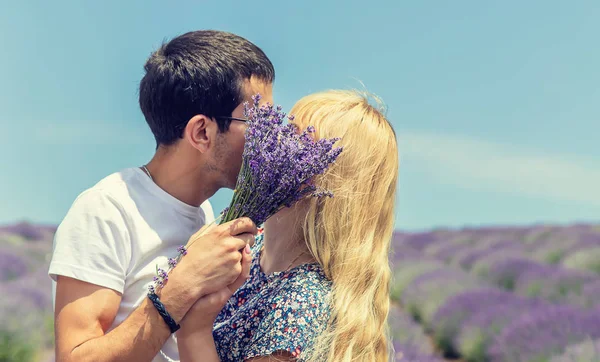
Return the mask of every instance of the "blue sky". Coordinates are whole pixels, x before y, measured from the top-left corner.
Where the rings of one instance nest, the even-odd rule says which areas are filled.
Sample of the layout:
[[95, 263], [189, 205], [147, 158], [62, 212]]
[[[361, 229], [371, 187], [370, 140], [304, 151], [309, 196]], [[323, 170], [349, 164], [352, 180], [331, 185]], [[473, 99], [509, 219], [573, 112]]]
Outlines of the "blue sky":
[[[137, 89], [145, 59], [163, 40], [193, 29], [215, 29], [231, 31], [252, 40], [264, 50], [276, 66], [275, 102], [289, 109], [297, 99], [309, 93], [330, 88], [366, 88], [382, 97], [388, 106], [388, 115], [399, 136], [401, 165], [396, 227], [410, 230], [444, 226], [556, 223], [597, 220], [600, 213], [600, 71], [600, 48], [596, 45], [600, 30], [600, 3], [596, 1], [565, 2], [561, 1], [371, 1], [265, 1], [254, 3], [231, 1], [182, 1], [169, 5], [160, 1], [46, 2], [35, 0], [3, 6], [0, 22], [0, 224], [26, 219], [34, 222], [59, 223], [76, 195], [113, 171], [147, 162], [153, 154], [153, 140], [137, 105]], [[212, 200], [216, 211], [224, 207], [230, 198], [230, 191], [220, 191]]]

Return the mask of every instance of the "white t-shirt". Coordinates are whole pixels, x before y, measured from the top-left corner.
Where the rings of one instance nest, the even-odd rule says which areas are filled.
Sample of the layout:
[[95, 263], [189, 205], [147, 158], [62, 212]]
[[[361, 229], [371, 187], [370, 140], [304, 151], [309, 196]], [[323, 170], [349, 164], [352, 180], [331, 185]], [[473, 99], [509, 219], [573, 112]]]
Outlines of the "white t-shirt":
[[[196, 232], [204, 225], [214, 220], [213, 210], [208, 200], [199, 207], [188, 205], [172, 196], [158, 186], [138, 167], [126, 169], [110, 175], [77, 197], [55, 234], [52, 258], [48, 272], [53, 281], [53, 301], [55, 300], [56, 275], [66, 276], [115, 290], [123, 296], [115, 319], [109, 331], [124, 321], [131, 312], [146, 298], [148, 287], [156, 273], [156, 266], [168, 270], [168, 258], [177, 256], [177, 248], [187, 242], [190, 236]], [[172, 334], [153, 361], [179, 360], [176, 339]]]

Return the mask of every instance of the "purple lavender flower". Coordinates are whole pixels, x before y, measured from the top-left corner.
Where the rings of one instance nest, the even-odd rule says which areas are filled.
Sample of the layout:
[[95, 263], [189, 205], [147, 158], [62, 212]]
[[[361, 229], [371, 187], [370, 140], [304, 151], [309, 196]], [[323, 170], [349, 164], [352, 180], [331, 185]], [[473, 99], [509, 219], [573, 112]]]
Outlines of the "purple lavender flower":
[[434, 257], [444, 262], [449, 262], [455, 257], [465, 251], [474, 249], [472, 245], [462, 242], [440, 242], [430, 246], [425, 250], [425, 254], [429, 256]]
[[33, 224], [26, 222], [22, 222], [20, 223], [0, 228], [5, 232], [16, 234], [28, 240], [42, 240], [46, 235], [45, 230], [42, 228]]
[[392, 338], [397, 342], [401, 343], [404, 347], [408, 347], [417, 352], [424, 354], [434, 354], [434, 349], [430, 339], [426, 334], [422, 326], [415, 322], [410, 315], [406, 313], [396, 306], [392, 306], [390, 309], [390, 313], [388, 319], [391, 331]]
[[436, 234], [432, 232], [427, 233], [407, 234], [401, 234], [399, 233], [395, 235], [394, 240], [395, 245], [401, 244], [402, 245], [406, 245], [417, 250], [421, 251], [431, 244], [435, 243], [438, 239]]
[[488, 277], [493, 278], [490, 274], [490, 270], [498, 264], [510, 260], [518, 260], [525, 261], [530, 260], [523, 254], [523, 250], [516, 248], [511, 248], [504, 250], [495, 250], [485, 255], [480, 255], [479, 259], [472, 265], [470, 272], [477, 276], [482, 278], [487, 279]]
[[546, 240], [550, 236], [556, 233], [556, 227], [550, 226], [536, 226], [525, 230], [523, 236], [523, 240], [525, 244], [530, 245]]
[[570, 245], [577, 241], [577, 235], [572, 231], [568, 231], [567, 228], [561, 227], [548, 227], [545, 231], [541, 232], [539, 236], [526, 241], [527, 248], [531, 251], [543, 254], [542, 250], [546, 249], [551, 251], [553, 248], [561, 253], [565, 246]]
[[404, 244], [397, 244], [393, 246], [393, 250], [390, 254], [390, 258], [393, 264], [400, 264], [401, 262], [413, 260], [418, 259], [422, 260], [424, 259], [428, 259], [422, 252], [414, 248]]
[[571, 270], [554, 266], [544, 266], [537, 268], [532, 268], [523, 272], [518, 278], [515, 285], [515, 292], [520, 295], [533, 297], [541, 297], [550, 301], [559, 302], [564, 302], [572, 292], [579, 293], [584, 284], [598, 279], [596, 274], [589, 272], [575, 270]]
[[591, 308], [600, 307], [600, 277], [599, 279], [586, 282], [581, 286], [580, 290], [571, 290], [569, 294], [565, 298], [565, 302], [574, 305], [580, 306], [586, 308]]
[[185, 256], [187, 254], [187, 250], [185, 246], [182, 245], [177, 248], [178, 253], [182, 256]]
[[549, 266], [526, 259], [522, 258], [509, 258], [511, 259], [502, 260], [496, 263], [489, 268], [486, 279], [499, 286], [509, 290], [514, 289], [516, 281], [526, 272], [531, 270], [535, 271], [539, 271], [538, 274], [542, 274], [548, 270]]
[[417, 278], [426, 273], [444, 268], [444, 265], [440, 262], [436, 260], [412, 259], [414, 260], [405, 260], [395, 265], [391, 290], [390, 294], [393, 300], [400, 300], [403, 293], [409, 284], [410, 284]]
[[467, 290], [486, 286], [486, 284], [461, 270], [449, 268], [444, 268], [429, 272], [418, 277], [402, 292], [401, 303], [406, 310], [410, 313], [418, 320], [422, 321], [428, 329], [436, 311], [451, 297]]
[[245, 136], [246, 142], [243, 155], [242, 166], [237, 182], [234, 196], [228, 209], [223, 215], [220, 223], [224, 223], [242, 216], [250, 217], [258, 226], [283, 207], [289, 207], [306, 196], [323, 197], [332, 197], [331, 191], [317, 189], [311, 182], [312, 177], [323, 174], [342, 152], [342, 148], [333, 146], [339, 139], [324, 139], [314, 140], [312, 135], [314, 128], [310, 127], [299, 134], [294, 124], [283, 124], [287, 114], [282, 112], [280, 107], [275, 108], [269, 104], [259, 108], [260, 95], [255, 95], [253, 99], [253, 106], [245, 105], [245, 115], [248, 119], [248, 126]]
[[423, 353], [416, 350], [410, 346], [407, 346], [398, 341], [393, 340], [394, 355], [394, 361], [399, 362], [443, 362], [445, 361], [441, 358], [432, 354]]
[[52, 321], [51, 282], [44, 267], [37, 272], [28, 274], [18, 279], [4, 283], [0, 283], [0, 311], [0, 330], [14, 336], [24, 336], [32, 346], [51, 345], [53, 336], [49, 333], [51, 329], [49, 321]]
[[23, 300], [26, 300], [39, 311], [48, 311], [52, 304], [51, 297], [51, 281], [47, 274], [47, 268], [39, 268], [35, 271], [24, 275], [19, 278], [2, 284], [7, 288], [13, 291], [12, 294]]
[[598, 307], [600, 310], [600, 280], [597, 280], [584, 284], [582, 290], [582, 294], [587, 298], [588, 302], [587, 306], [594, 307]]
[[159, 283], [160, 287], [164, 287], [165, 284], [168, 280], [168, 273], [164, 270], [160, 268], [159, 267], [157, 271], [158, 279], [158, 285]]
[[576, 242], [567, 250], [561, 262], [563, 262], [565, 258], [569, 257], [569, 256], [582, 250], [586, 250], [587, 249], [600, 247], [600, 235], [587, 235], [583, 236], [580, 236]]
[[522, 250], [521, 246], [513, 241], [509, 240], [505, 240], [499, 241], [494, 240], [493, 242], [487, 244], [489, 245], [481, 245], [477, 244], [477, 248], [473, 248], [470, 250], [468, 250], [457, 258], [456, 259], [456, 264], [469, 271], [477, 261], [484, 258], [488, 255], [498, 252], [504, 252], [507, 250]]
[[0, 281], [4, 282], [12, 280], [22, 276], [27, 272], [27, 263], [21, 257], [14, 253], [7, 250], [0, 250]]
[[558, 228], [544, 238], [536, 241], [528, 246], [534, 257], [538, 260], [543, 262], [555, 264], [561, 262], [565, 257], [582, 249], [586, 249], [592, 247], [600, 247], [600, 233], [593, 231], [591, 228], [582, 226], [572, 226], [570, 227]]
[[524, 313], [518, 318], [512, 321], [494, 341], [489, 351], [491, 362], [507, 362], [518, 361], [529, 362], [545, 360], [550, 356], [562, 353], [567, 346], [591, 338], [600, 338], [600, 313], [587, 311], [570, 306], [559, 306], [553, 305], [547, 307], [539, 308], [532, 310], [528, 313]]
[[492, 311], [498, 307], [505, 305], [516, 303], [520, 298], [511, 293], [496, 288], [486, 287], [466, 291], [449, 298], [437, 311], [433, 317], [430, 326], [434, 333], [434, 337], [438, 345], [445, 351], [447, 355], [459, 355], [455, 338], [466, 320], [474, 313], [482, 311]]
[[556, 264], [560, 262], [573, 246], [576, 242], [573, 240], [550, 240], [538, 246], [533, 250], [531, 254], [533, 258], [541, 262], [551, 264]]
[[489, 361], [489, 350], [491, 342], [501, 334], [508, 323], [524, 314], [537, 309], [551, 304], [547, 302], [539, 299], [530, 299], [516, 296], [505, 304], [495, 304], [489, 308], [480, 308], [474, 311], [468, 318], [463, 321], [457, 335], [452, 339], [461, 356], [471, 362], [485, 362]]

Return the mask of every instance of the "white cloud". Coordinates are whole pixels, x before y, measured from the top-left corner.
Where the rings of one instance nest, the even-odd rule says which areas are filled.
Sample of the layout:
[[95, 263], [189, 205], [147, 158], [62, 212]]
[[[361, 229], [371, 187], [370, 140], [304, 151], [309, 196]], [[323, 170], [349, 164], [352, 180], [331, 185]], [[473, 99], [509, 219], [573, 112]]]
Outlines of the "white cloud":
[[453, 184], [466, 189], [513, 193], [558, 201], [567, 201], [596, 206], [600, 206], [600, 163], [576, 157], [567, 157], [556, 154], [545, 154], [535, 150], [516, 148], [512, 145], [494, 143], [468, 138], [426, 133], [400, 132], [399, 137], [401, 160], [420, 163], [438, 181]]

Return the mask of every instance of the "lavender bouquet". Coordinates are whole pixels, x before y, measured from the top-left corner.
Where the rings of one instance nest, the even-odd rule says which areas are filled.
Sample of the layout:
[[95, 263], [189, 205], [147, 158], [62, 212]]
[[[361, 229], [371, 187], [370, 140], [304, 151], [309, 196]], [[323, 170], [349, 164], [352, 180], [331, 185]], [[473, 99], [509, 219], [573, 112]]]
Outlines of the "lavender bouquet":
[[[337, 158], [342, 151], [342, 147], [333, 147], [339, 138], [314, 140], [314, 127], [310, 126], [300, 133], [294, 124], [284, 124], [286, 116], [281, 107], [268, 104], [260, 107], [259, 102], [261, 98], [258, 94], [252, 97], [253, 104], [244, 104], [244, 115], [248, 119], [241, 170], [238, 177], [232, 200], [229, 206], [223, 210], [216, 221], [220, 224], [242, 217], [249, 217], [256, 225], [260, 225], [284, 207], [290, 207], [304, 197], [333, 197], [332, 192], [317, 188], [312, 182], [313, 177], [323, 173]], [[149, 291], [153, 293], [167, 282], [169, 273], [187, 252], [185, 246], [179, 246], [177, 258], [168, 258], [168, 270], [166, 271], [157, 266], [153, 284], [149, 286]], [[288, 120], [293, 120], [293, 116], [288, 116]]]
[[[244, 113], [248, 120], [248, 126], [245, 136], [246, 141], [243, 156], [243, 161], [231, 204], [222, 212], [220, 223], [224, 223], [240, 217], [250, 217], [258, 226], [284, 207], [289, 207], [306, 196], [321, 197], [333, 197], [332, 193], [326, 190], [318, 189], [311, 181], [314, 176], [321, 174], [333, 163], [342, 151], [342, 147], [332, 147], [340, 138], [313, 140], [314, 127], [310, 126], [300, 133], [294, 124], [283, 124], [286, 117], [280, 106], [275, 107], [269, 104], [259, 107], [260, 95], [252, 96], [253, 105], [246, 104]], [[293, 121], [293, 115], [287, 118]]]

